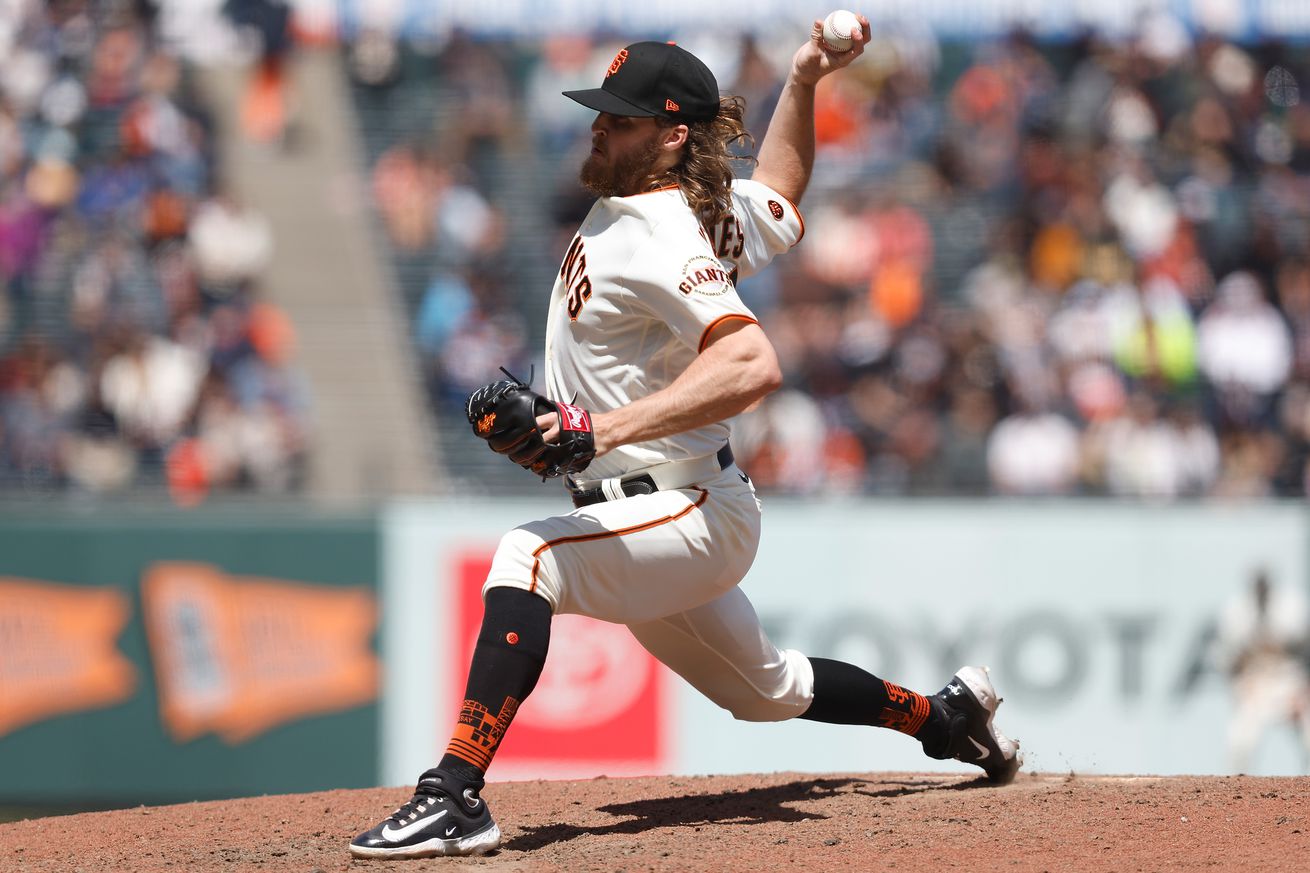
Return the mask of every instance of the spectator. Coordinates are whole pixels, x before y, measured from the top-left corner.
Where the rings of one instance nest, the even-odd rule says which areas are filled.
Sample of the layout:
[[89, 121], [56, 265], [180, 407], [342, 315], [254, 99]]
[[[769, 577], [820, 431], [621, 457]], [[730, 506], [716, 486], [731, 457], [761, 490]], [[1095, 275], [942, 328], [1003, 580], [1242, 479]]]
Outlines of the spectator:
[[[208, 119], [188, 88], [183, 63], [160, 40], [150, 6], [11, 3], [0, 27], [0, 281], [8, 314], [0, 326], [0, 483], [39, 493], [69, 489], [96, 494], [150, 484], [165, 473], [205, 488], [173, 489], [187, 501], [215, 490], [293, 488], [306, 447], [303, 391], [289, 359], [292, 339], [284, 315], [259, 300], [256, 282], [273, 245], [266, 221], [216, 192]], [[213, 382], [236, 399], [241, 473], [210, 476], [195, 442], [204, 385]]]
[[271, 230], [266, 219], [229, 196], [221, 195], [210, 198], [198, 207], [190, 225], [189, 240], [194, 256], [199, 279], [213, 294], [226, 297], [239, 286], [256, 278], [269, 261], [272, 245]]
[[1104, 482], [1108, 493], [1114, 496], [1165, 499], [1204, 493], [1217, 474], [1219, 446], [1212, 432], [1183, 412], [1171, 419], [1161, 415], [1154, 397], [1142, 390], [1130, 397], [1127, 414], [1103, 425]]
[[197, 397], [205, 363], [190, 350], [163, 337], [138, 334], [129, 339], [125, 348], [106, 363], [100, 381], [100, 390], [106, 407], [128, 436], [142, 446], [156, 448], [165, 447], [180, 435]]
[[[1301, 97], [1310, 53], [1294, 44], [1272, 53], [1210, 35], [1193, 39], [1170, 15], [1152, 13], [1130, 39], [1091, 35], [1051, 51], [1026, 33], [944, 47], [929, 34], [884, 27], [857, 71], [818, 95], [818, 158], [804, 211], [809, 227], [799, 258], [742, 291], [774, 339], [789, 393], [755, 415], [760, 486], [798, 492], [1109, 494], [1158, 498], [1305, 493], [1310, 462], [1310, 200], [1310, 113]], [[161, 38], [149, 16], [19, 2], [20, 25], [0, 28], [0, 275], [5, 290], [0, 355], [82, 390], [72, 408], [45, 400], [22, 379], [0, 388], [0, 452], [9, 478], [86, 488], [149, 475], [151, 457], [133, 448], [132, 463], [100, 462], [143, 436], [134, 406], [102, 388], [107, 370], [121, 383], [126, 337], [201, 361], [191, 409], [146, 442], [167, 453], [180, 444], [175, 468], [187, 494], [292, 481], [305, 447], [304, 394], [288, 361], [286, 318], [261, 305], [257, 279], [272, 249], [271, 228], [218, 191], [207, 124], [169, 47], [196, 42]], [[538, 292], [580, 216], [558, 158], [588, 141], [587, 113], [540, 115], [538, 103], [614, 54], [601, 34], [578, 34], [532, 46], [456, 33], [425, 44], [401, 22], [398, 33], [363, 32], [357, 62], [382, 50], [381, 74], [356, 76], [376, 204], [433, 402], [448, 409], [502, 364], [520, 369], [543, 303]], [[783, 69], [763, 37], [732, 45], [729, 69], [755, 118], [776, 98]], [[251, 87], [246, 129], [258, 139], [286, 122], [279, 72], [266, 65]], [[240, 434], [270, 450], [219, 457], [210, 434]], [[62, 317], [65, 326], [38, 355], [21, 338]], [[163, 33], [182, 36], [187, 17], [217, 14], [165, 8]], [[770, 422], [788, 410], [804, 423], [794, 443]], [[275, 55], [292, 32], [289, 17], [272, 17]], [[264, 475], [258, 457], [289, 459], [288, 476]], [[37, 434], [60, 434], [69, 450], [37, 451]], [[224, 3], [229, 14], [253, 24], [246, 7], [280, 5]], [[403, 18], [377, 13], [368, 26]]]
[[1052, 411], [1031, 408], [1011, 415], [1001, 420], [991, 433], [987, 449], [987, 464], [993, 486], [999, 494], [1021, 496], [1046, 496], [1072, 493], [1077, 485], [1080, 465], [1078, 432], [1068, 420]]
[[1286, 383], [1293, 366], [1291, 339], [1286, 323], [1275, 308], [1265, 301], [1257, 279], [1249, 273], [1240, 272], [1228, 275], [1218, 286], [1215, 299], [1202, 314], [1198, 329], [1199, 363], [1215, 392], [1221, 423], [1240, 426], [1268, 425], [1273, 400]]

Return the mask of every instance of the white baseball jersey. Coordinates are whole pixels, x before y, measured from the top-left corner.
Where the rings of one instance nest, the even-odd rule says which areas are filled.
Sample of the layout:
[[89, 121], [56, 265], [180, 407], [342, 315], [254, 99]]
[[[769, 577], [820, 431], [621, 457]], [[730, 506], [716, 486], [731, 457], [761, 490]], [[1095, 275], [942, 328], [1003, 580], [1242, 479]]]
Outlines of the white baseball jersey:
[[[803, 233], [803, 221], [793, 203], [761, 183], [737, 179], [732, 188], [732, 212], [708, 235], [676, 186], [634, 196], [601, 198], [595, 203], [567, 250], [552, 291], [546, 334], [546, 384], [548, 396], [598, 413], [616, 409], [669, 386], [703, 349], [710, 331], [727, 319], [757, 320], [735, 292], [736, 278], [751, 276], [797, 242]], [[616, 477], [659, 463], [711, 456], [729, 439], [729, 424], [721, 422], [653, 441], [619, 447], [594, 461], [581, 477], [589, 479]]]
[[[754, 559], [760, 535], [760, 506], [748, 477], [733, 465], [689, 486], [593, 504], [562, 515], [522, 524], [501, 539], [483, 589], [507, 585], [540, 594], [556, 613], [571, 613], [626, 624], [647, 650], [736, 718], [758, 721], [788, 720], [806, 711], [813, 699], [813, 670], [800, 651], [778, 649], [766, 636], [746, 595], [738, 587]], [[610, 410], [668, 386], [697, 356], [710, 329], [725, 318], [755, 319], [735, 293], [734, 276], [752, 274], [799, 240], [804, 226], [794, 206], [762, 184], [740, 181], [734, 185], [732, 214], [710, 234], [703, 231], [677, 188], [597, 202], [571, 244], [554, 287], [547, 329], [546, 376], [549, 395], [598, 412]], [[609, 478], [661, 463], [714, 455], [728, 437], [727, 424], [716, 424], [664, 439], [618, 448], [592, 463], [582, 478]]]

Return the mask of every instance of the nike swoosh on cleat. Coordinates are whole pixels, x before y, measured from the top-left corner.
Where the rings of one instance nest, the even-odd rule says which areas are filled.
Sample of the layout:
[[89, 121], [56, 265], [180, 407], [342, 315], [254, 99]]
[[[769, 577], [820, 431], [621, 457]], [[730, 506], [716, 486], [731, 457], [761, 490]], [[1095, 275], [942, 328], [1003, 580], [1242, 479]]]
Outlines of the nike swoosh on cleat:
[[445, 836], [450, 837], [456, 830], [456, 826], [452, 826], [446, 829]]
[[402, 827], [394, 829], [389, 826], [383, 828], [381, 834], [386, 840], [394, 843], [406, 839], [432, 822], [446, 815], [449, 810], [444, 809], [434, 815], [422, 818]]
[[979, 755], [976, 760], [981, 761], [986, 759], [991, 751], [981, 744], [972, 737], [968, 737], [969, 740], [978, 751]]

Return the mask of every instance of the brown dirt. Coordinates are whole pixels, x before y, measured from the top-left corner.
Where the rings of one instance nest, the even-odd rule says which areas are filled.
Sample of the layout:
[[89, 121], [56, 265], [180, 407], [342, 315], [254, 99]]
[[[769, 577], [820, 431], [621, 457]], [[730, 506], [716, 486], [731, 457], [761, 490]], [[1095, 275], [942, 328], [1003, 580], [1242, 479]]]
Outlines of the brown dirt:
[[409, 796], [404, 787], [244, 799], [64, 816], [0, 824], [0, 871], [172, 873], [247, 870], [300, 873], [377, 870], [508, 871], [751, 871], [805, 868], [914, 871], [1200, 870], [1304, 871], [1310, 854], [1310, 778], [1197, 777], [1175, 778], [1022, 774], [1012, 786], [997, 788], [967, 777], [913, 774], [779, 775], [686, 777], [493, 784], [484, 792], [506, 836], [501, 851], [483, 858], [352, 862], [345, 847], [351, 838], [388, 814]]

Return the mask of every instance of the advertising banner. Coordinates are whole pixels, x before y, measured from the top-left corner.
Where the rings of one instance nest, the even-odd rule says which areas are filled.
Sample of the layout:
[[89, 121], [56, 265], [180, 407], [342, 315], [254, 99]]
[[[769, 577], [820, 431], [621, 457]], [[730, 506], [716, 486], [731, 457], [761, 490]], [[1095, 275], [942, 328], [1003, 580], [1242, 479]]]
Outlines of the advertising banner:
[[371, 518], [302, 520], [294, 517], [189, 513], [170, 517], [4, 519], [0, 526], [0, 802], [87, 805], [166, 802], [377, 784], [377, 697], [381, 670], [373, 642], [377, 627], [377, 533]]
[[368, 703], [377, 696], [378, 666], [369, 646], [377, 619], [373, 593], [361, 588], [335, 589], [280, 580], [229, 576], [211, 564], [167, 562], [150, 565], [142, 584], [143, 610], [156, 672], [162, 722], [176, 742], [186, 742], [211, 731], [231, 745], [243, 743], [275, 726]]
[[[806, 503], [766, 502], [762, 548], [743, 586], [774, 642], [809, 655], [845, 659], [893, 682], [927, 693], [937, 692], [963, 664], [988, 665], [1004, 702], [997, 722], [1022, 742], [1031, 769], [1093, 773], [1229, 773], [1232, 689], [1215, 646], [1216, 627], [1227, 602], [1247, 591], [1256, 572], [1287, 586], [1306, 586], [1306, 511], [1296, 504], [1162, 507], [1129, 504], [850, 501]], [[780, 724], [738, 723], [634, 646], [625, 652], [622, 627], [582, 633], [583, 620], [564, 616], [554, 626], [546, 677], [521, 710], [490, 773], [496, 779], [631, 772], [710, 773], [791, 770], [967, 770], [961, 764], [926, 759], [915, 742], [890, 731], [792, 721]], [[387, 699], [384, 703], [383, 780], [405, 784], [438, 760], [453, 726], [480, 609], [476, 598], [499, 537], [513, 525], [562, 510], [558, 502], [467, 502], [451, 505], [415, 503], [396, 506], [384, 516]], [[1306, 764], [1291, 731], [1276, 723], [1249, 765], [1250, 772], [1300, 773]], [[447, 636], [461, 640], [453, 664], [429, 648]]]
[[0, 577], [0, 738], [22, 727], [60, 715], [104, 708], [128, 700], [137, 686], [137, 668], [117, 649], [117, 641], [130, 619], [130, 599], [118, 591], [44, 583], [35, 580]]

